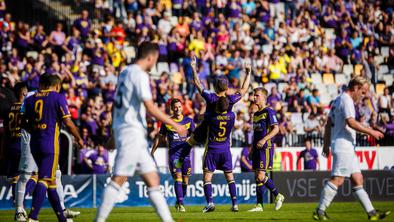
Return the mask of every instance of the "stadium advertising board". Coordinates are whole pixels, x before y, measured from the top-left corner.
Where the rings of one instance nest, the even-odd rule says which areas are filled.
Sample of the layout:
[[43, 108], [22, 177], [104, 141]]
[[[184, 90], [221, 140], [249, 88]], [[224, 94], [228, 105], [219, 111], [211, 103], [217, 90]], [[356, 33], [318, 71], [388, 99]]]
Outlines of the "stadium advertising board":
[[[286, 202], [318, 202], [321, 191], [325, 183], [330, 177], [330, 172], [325, 171], [318, 172], [304, 171], [302, 172], [275, 172], [273, 178], [277, 187], [286, 198]], [[371, 171], [363, 171], [364, 179], [364, 188], [372, 200], [381, 201], [392, 201], [394, 198], [394, 170], [373, 170]], [[350, 180], [346, 179], [344, 184], [338, 189], [338, 193], [334, 201], [354, 201], [354, 198], [352, 194], [352, 188]]]
[[[102, 175], [98, 176], [92, 175], [80, 175], [76, 176], [63, 176], [62, 180], [64, 185], [65, 201], [67, 207], [75, 207], [90, 208], [98, 206], [101, 200], [101, 196], [104, 189], [105, 185], [111, 178], [107, 175]], [[146, 206], [150, 205], [147, 192], [147, 188], [139, 176], [134, 176], [125, 183], [123, 189], [129, 194], [123, 197], [119, 197], [117, 206]], [[251, 173], [235, 174], [238, 202], [241, 204], [250, 204], [255, 203], [255, 190], [254, 175]], [[187, 193], [185, 200], [185, 205], [205, 205], [205, 200], [203, 186], [202, 175], [191, 175]], [[230, 204], [231, 201], [227, 183], [223, 175], [215, 175], [212, 181], [212, 185], [214, 202], [218, 204]], [[175, 205], [176, 198], [171, 175], [167, 174], [161, 174], [161, 188], [165, 197], [170, 205]], [[0, 177], [0, 209], [12, 209], [11, 192], [10, 187], [5, 177]], [[26, 199], [26, 207], [31, 208], [31, 195]], [[269, 201], [268, 192], [265, 192], [265, 202]], [[46, 199], [44, 207], [50, 207], [49, 203]]]
[[[362, 170], [370, 170], [389, 169], [394, 167], [394, 147], [357, 147], [356, 152], [360, 162], [360, 166]], [[303, 163], [302, 159], [297, 165], [297, 159], [300, 153], [305, 148], [299, 147], [290, 147], [286, 148], [277, 148], [274, 155], [280, 155], [280, 157], [282, 171], [286, 171], [303, 170]], [[204, 148], [193, 148], [191, 155], [192, 167], [193, 173], [202, 173], [202, 159], [204, 152]], [[161, 172], [165, 174], [168, 170], [168, 153], [166, 148], [159, 148], [155, 153], [155, 160]], [[233, 160], [234, 172], [238, 173], [241, 172], [240, 167], [240, 160], [242, 148], [231, 148]], [[321, 156], [322, 148], [316, 148], [319, 155], [320, 166], [319, 170], [330, 170], [332, 165], [332, 159], [331, 155], [328, 159]]]

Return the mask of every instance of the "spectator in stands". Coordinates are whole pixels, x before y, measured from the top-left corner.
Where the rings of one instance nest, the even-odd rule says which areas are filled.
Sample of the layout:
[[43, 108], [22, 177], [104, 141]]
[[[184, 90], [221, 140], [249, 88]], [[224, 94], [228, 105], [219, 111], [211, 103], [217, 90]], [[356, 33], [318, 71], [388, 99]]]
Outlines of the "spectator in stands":
[[307, 104], [311, 107], [312, 111], [312, 113], [317, 114], [317, 113], [321, 113], [323, 106], [323, 105], [320, 100], [320, 93], [318, 89], [313, 89], [312, 91], [312, 95], [309, 95], [307, 98]]
[[232, 130], [232, 146], [237, 147], [241, 147], [245, 141], [245, 128], [244, 130], [245, 124], [244, 113], [242, 112], [238, 112], [235, 120], [233, 132]]
[[277, 103], [280, 107], [280, 104], [282, 100], [282, 99], [279, 93], [278, 92], [277, 87], [275, 86], [271, 88], [271, 93], [267, 98], [267, 104], [274, 109], [277, 109]]
[[297, 161], [297, 165], [298, 165], [300, 160], [303, 159], [303, 162], [304, 170], [317, 170], [319, 165], [320, 165], [318, 155], [317, 150], [312, 147], [312, 143], [311, 138], [306, 138], [305, 141], [305, 148], [299, 155]]
[[250, 144], [242, 149], [240, 161], [241, 172], [251, 172], [253, 171], [252, 166], [252, 160], [249, 159], [251, 153], [252, 145]]
[[304, 126], [304, 130], [307, 134], [308, 135], [312, 135], [315, 137], [321, 132], [322, 128], [319, 121], [316, 117], [317, 114], [313, 113], [310, 113], [308, 117], [305, 121]]
[[378, 110], [379, 114], [384, 113], [386, 113], [389, 117], [391, 116], [391, 112], [392, 104], [393, 104], [391, 96], [389, 95], [389, 91], [388, 87], [385, 87], [384, 92], [383, 90], [383, 95], [380, 95], [378, 101]]
[[102, 141], [101, 141], [97, 143], [97, 147], [95, 152], [93, 152], [88, 156], [84, 157], [88, 160], [87, 162], [92, 174], [104, 174], [109, 172], [110, 168], [108, 162], [108, 152], [105, 150], [104, 145]]
[[82, 10], [80, 18], [76, 19], [74, 22], [74, 26], [80, 33], [82, 40], [82, 41], [86, 41], [87, 38], [91, 28], [91, 22], [89, 18], [89, 14], [87, 10]]

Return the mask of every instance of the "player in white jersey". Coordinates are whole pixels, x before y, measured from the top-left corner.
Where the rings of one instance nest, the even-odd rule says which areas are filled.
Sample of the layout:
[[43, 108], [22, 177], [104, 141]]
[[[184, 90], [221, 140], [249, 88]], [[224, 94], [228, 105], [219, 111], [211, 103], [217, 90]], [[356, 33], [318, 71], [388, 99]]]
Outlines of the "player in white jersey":
[[172, 217], [165, 199], [159, 188], [160, 180], [155, 163], [148, 151], [146, 116], [146, 111], [158, 120], [173, 127], [181, 135], [187, 135], [187, 130], [160, 111], [153, 101], [149, 83], [149, 76], [147, 72], [156, 65], [159, 54], [159, 48], [157, 44], [148, 42], [144, 42], [139, 47], [137, 53], [137, 59], [135, 63], [124, 70], [120, 73], [115, 98], [115, 104], [113, 112], [113, 137], [117, 151], [115, 160], [113, 176], [110, 183], [105, 188], [102, 198], [102, 202], [97, 212], [95, 221], [105, 221], [109, 215], [115, 203], [127, 195], [121, 186], [126, 182], [127, 178], [133, 176], [136, 170], [138, 172], [148, 187], [148, 194], [152, 204], [156, 211], [162, 221], [173, 221]]
[[[32, 195], [35, 186], [37, 182], [37, 174], [38, 168], [36, 163], [31, 153], [30, 146], [30, 141], [31, 137], [29, 133], [23, 129], [21, 129], [21, 157], [19, 165], [20, 176], [16, 188], [15, 221], [27, 221], [27, 216], [26, 212], [24, 208], [24, 202], [26, 194], [26, 191]], [[79, 216], [80, 212], [72, 210], [65, 208], [63, 187], [61, 181], [61, 177], [62, 173], [58, 166], [56, 173], [57, 192], [59, 196], [61, 205], [64, 210], [64, 215], [68, 218], [73, 218]], [[35, 94], [38, 91], [30, 91], [25, 98], [25, 99]], [[22, 104], [21, 112], [22, 116], [24, 112], [24, 104]]]
[[368, 195], [363, 187], [363, 176], [361, 173], [358, 159], [355, 153], [356, 135], [356, 131], [367, 134], [377, 139], [383, 138], [383, 133], [364, 126], [355, 119], [355, 104], [368, 93], [370, 84], [364, 77], [356, 76], [349, 83], [346, 91], [336, 98], [332, 105], [325, 128], [324, 143], [322, 156], [328, 157], [331, 145], [333, 160], [333, 165], [331, 175], [331, 179], [327, 182], [322, 191], [320, 200], [317, 208], [313, 215], [314, 220], [328, 220], [326, 210], [336, 195], [338, 187], [344, 183], [345, 177], [350, 177], [353, 186], [352, 190], [355, 197], [362, 205], [370, 220], [377, 220], [382, 219], [392, 212], [386, 211], [382, 212], [374, 209]]

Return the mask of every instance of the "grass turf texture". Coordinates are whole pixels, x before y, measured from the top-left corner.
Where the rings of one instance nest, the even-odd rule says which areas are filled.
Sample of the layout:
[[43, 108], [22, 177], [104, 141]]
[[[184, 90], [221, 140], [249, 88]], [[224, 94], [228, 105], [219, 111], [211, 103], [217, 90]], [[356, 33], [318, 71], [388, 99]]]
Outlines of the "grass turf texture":
[[[175, 221], [268, 221], [313, 221], [312, 217], [312, 213], [315, 208], [317, 203], [285, 203], [279, 211], [274, 211], [274, 204], [265, 204], [263, 212], [246, 212], [254, 206], [252, 205], [240, 205], [240, 212], [234, 213], [230, 211], [230, 205], [217, 205], [215, 212], [202, 214], [203, 206], [186, 206], [187, 213], [175, 213], [175, 209], [172, 205], [171, 210]], [[334, 202], [330, 207], [327, 212], [332, 221], [367, 221], [367, 216], [358, 202], [340, 203]], [[128, 207], [124, 208], [114, 208], [110, 216], [107, 221], [112, 222], [141, 221], [159, 221], [152, 207]], [[73, 220], [76, 222], [88, 222], [92, 221], [96, 213], [96, 209], [85, 209], [72, 209], [81, 211], [81, 215]], [[43, 209], [40, 213], [39, 217], [40, 221], [45, 222], [57, 221], [52, 209]], [[373, 202], [374, 205], [377, 209], [394, 211], [394, 202]], [[8, 210], [0, 210], [0, 221], [3, 222], [13, 221], [14, 211]], [[383, 220], [384, 221], [394, 221], [394, 214]]]

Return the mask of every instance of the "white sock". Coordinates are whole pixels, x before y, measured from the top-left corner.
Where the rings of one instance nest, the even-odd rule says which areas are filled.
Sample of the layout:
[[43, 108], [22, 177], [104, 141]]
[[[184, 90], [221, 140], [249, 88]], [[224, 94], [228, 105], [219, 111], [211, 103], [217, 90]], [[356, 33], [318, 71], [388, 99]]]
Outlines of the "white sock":
[[20, 176], [16, 186], [16, 208], [17, 212], [19, 212], [24, 208], [23, 204], [24, 202], [24, 198], [26, 189], [26, 185], [31, 176], [31, 175], [24, 173], [23, 172]]
[[159, 187], [151, 187], [149, 188], [148, 189], [148, 193], [151, 203], [155, 209], [157, 214], [158, 214], [162, 221], [167, 222], [172, 222], [173, 220], [167, 203], [162, 193], [161, 192]]
[[321, 193], [320, 201], [319, 202], [318, 209], [325, 211], [329, 206], [332, 201], [336, 195], [337, 193], [337, 187], [332, 183], [328, 181], [324, 187]]
[[106, 187], [103, 193], [102, 200], [102, 202], [97, 212], [95, 221], [97, 222], [101, 221], [105, 221], [109, 215], [113, 207], [114, 206], [118, 196], [121, 195], [122, 190], [120, 186], [112, 180]]
[[61, 174], [62, 176], [61, 170], [58, 169], [56, 172], [56, 188], [59, 198], [62, 209], [65, 210], [66, 208], [65, 209], [64, 198], [64, 191], [63, 186], [61, 180]]
[[356, 186], [358, 187], [353, 187], [353, 189], [352, 189], [354, 197], [360, 202], [364, 209], [366, 213], [369, 213], [375, 210], [372, 204], [368, 195], [365, 190], [364, 190], [362, 186]]

